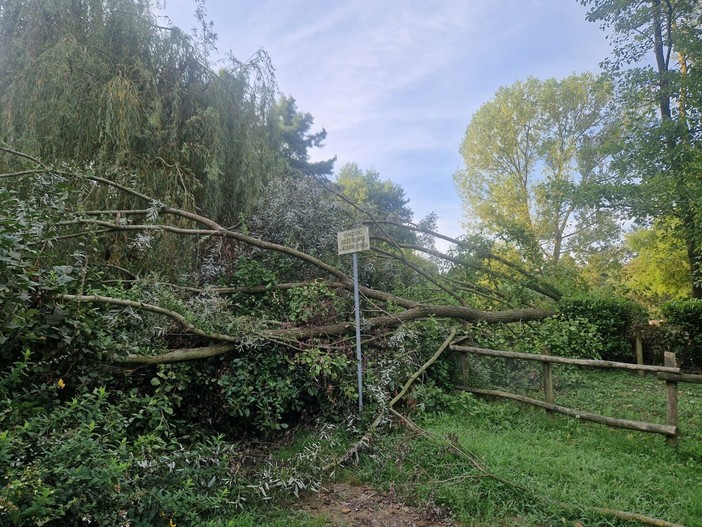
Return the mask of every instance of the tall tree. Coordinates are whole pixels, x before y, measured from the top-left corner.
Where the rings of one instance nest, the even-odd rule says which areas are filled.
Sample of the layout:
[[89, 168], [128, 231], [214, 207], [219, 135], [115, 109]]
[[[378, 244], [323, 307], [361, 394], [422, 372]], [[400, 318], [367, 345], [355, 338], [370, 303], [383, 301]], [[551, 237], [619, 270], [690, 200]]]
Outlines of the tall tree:
[[596, 189], [609, 179], [607, 147], [611, 133], [612, 87], [607, 78], [585, 74], [571, 76], [562, 80], [551, 79], [543, 81], [532, 78], [501, 89], [474, 114], [467, 128], [461, 148], [466, 167], [455, 175], [455, 183], [468, 215], [488, 232], [517, 247], [527, 260], [538, 266], [548, 265], [557, 266], [564, 254], [583, 255], [590, 246], [606, 243], [617, 231], [612, 211], [606, 208]]
[[699, 175], [702, 162], [702, 77], [700, 70], [702, 63], [702, 5], [696, 0], [580, 0], [581, 4], [589, 7], [588, 20], [598, 22], [611, 33], [612, 57], [604, 62], [618, 80], [623, 98], [629, 113], [625, 122], [626, 129], [618, 163], [622, 186], [630, 191], [627, 202], [633, 216], [643, 222], [653, 220], [674, 227], [674, 233], [686, 247], [691, 295], [702, 299], [702, 180]]
[[228, 66], [217, 74], [206, 61], [215, 37], [204, 20], [204, 11], [199, 9], [203, 30], [193, 39], [175, 27], [160, 27], [154, 14], [154, 0], [0, 0], [0, 140], [53, 164], [64, 161], [93, 167], [101, 171], [120, 172], [127, 183], [138, 182], [141, 189], [159, 199], [190, 208], [196, 207], [229, 224], [256, 198], [267, 176], [283, 165], [275, 146], [276, 125], [272, 117], [276, 90], [268, 57], [261, 53], [245, 64], [231, 57]]
[[[361, 208], [371, 214], [378, 220], [392, 220], [400, 222], [408, 222], [412, 221], [413, 211], [408, 207], [409, 199], [405, 197], [404, 189], [400, 185], [388, 180], [382, 181], [379, 173], [373, 168], [363, 170], [355, 163], [347, 163], [339, 171], [336, 177], [336, 181], [344, 195]], [[361, 213], [358, 217], [359, 222], [370, 220]]]
[[[389, 180], [380, 180], [380, 174], [373, 168], [363, 170], [355, 163], [346, 163], [339, 171], [336, 176], [336, 183], [343, 194], [357, 209], [350, 208], [348, 212], [351, 218], [357, 223], [373, 220], [385, 220], [403, 223], [412, 221], [413, 211], [407, 206], [409, 199], [405, 197], [405, 189], [400, 185]], [[392, 232], [404, 238], [414, 240], [415, 236], [407, 231], [401, 232], [391, 228], [387, 233]]]
[[327, 176], [331, 175], [336, 157], [323, 161], [309, 162], [309, 149], [314, 148], [321, 148], [328, 132], [324, 129], [315, 133], [309, 133], [314, 121], [313, 116], [309, 113], [298, 111], [295, 99], [292, 97], [280, 96], [275, 108], [275, 114], [278, 124], [280, 136], [280, 151], [290, 167], [304, 174], [314, 176]]

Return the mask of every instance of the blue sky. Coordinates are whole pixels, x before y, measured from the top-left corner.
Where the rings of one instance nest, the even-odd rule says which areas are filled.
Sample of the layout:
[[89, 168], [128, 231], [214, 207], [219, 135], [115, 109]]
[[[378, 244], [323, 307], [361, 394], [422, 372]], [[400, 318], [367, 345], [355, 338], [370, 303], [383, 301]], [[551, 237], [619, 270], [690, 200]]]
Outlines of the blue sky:
[[[598, 63], [609, 54], [608, 44], [598, 26], [585, 20], [586, 9], [573, 0], [207, 0], [207, 14], [219, 36], [218, 47], [222, 55], [229, 51], [243, 61], [261, 47], [271, 55], [280, 92], [295, 97], [299, 109], [314, 115], [316, 129], [326, 128], [328, 135], [325, 148], [313, 154], [313, 159], [324, 159], [337, 155], [337, 169], [347, 162], [355, 162], [362, 168], [374, 167], [382, 176], [403, 186], [417, 221], [432, 210], [439, 215], [439, 231], [452, 237], [463, 233], [461, 204], [453, 185], [453, 173], [463, 164], [458, 149], [472, 114], [493, 96], [497, 89], [528, 77], [548, 78], [599, 70]], [[177, 25], [187, 30], [195, 24], [193, 0], [166, 0], [164, 13]]]

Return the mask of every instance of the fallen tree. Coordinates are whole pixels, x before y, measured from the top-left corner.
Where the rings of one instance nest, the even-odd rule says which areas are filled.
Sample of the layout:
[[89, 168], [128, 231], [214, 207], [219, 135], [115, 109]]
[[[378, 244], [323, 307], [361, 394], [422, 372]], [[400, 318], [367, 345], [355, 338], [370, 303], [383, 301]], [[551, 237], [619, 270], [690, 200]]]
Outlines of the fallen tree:
[[[51, 225], [55, 232], [44, 241], [50, 244], [58, 240], [99, 238], [120, 233], [126, 235], [164, 235], [196, 238], [196, 245], [223, 239], [258, 251], [275, 253], [300, 262], [316, 270], [317, 278], [333, 288], [351, 291], [354, 283], [349, 275], [337, 266], [295, 248], [260, 239], [235, 228], [228, 228], [201, 214], [169, 206], [111, 178], [77, 170], [55, 169], [30, 156], [8, 148], [0, 148], [7, 154], [31, 161], [40, 168], [0, 174], [0, 180], [35, 177], [48, 174], [78, 189], [87, 186], [108, 188], [141, 203], [141, 207], [85, 209], [83, 199], [66, 212], [70, 217]], [[436, 302], [421, 301], [365, 286], [358, 288], [364, 301], [374, 303], [376, 311], [382, 303], [384, 314], [374, 316], [364, 314], [363, 327], [368, 333], [400, 326], [408, 322], [432, 318], [470, 322], [506, 323], [541, 320], [555, 312], [547, 307], [521, 307], [503, 310], [486, 310], [469, 306], [455, 279], [450, 280], [439, 274], [431, 276], [408, 258], [408, 253], [423, 252], [457, 265], [466, 265], [478, 270], [487, 270], [484, 266], [412, 244], [400, 244], [383, 236], [374, 238], [382, 245], [373, 248], [384, 258], [393, 259], [415, 271], [426, 280], [427, 288], [435, 288], [442, 301]], [[166, 317], [179, 326], [182, 332], [198, 339], [192, 347], [176, 347], [151, 356], [131, 354], [114, 358], [116, 362], [131, 365], [150, 365], [201, 359], [233, 351], [241, 341], [241, 335], [204, 329], [189, 321], [184, 313], [144, 300], [125, 299], [104, 294], [83, 294], [83, 280], [55, 296], [58, 302], [100, 304], [128, 308], [137, 312], [147, 312]], [[265, 327], [255, 330], [256, 338], [289, 344], [312, 339], [330, 339], [351, 333], [355, 330], [350, 320], [340, 320], [325, 320], [310, 324], [273, 328]], [[538, 283], [536, 277], [513, 264], [529, 289], [548, 301], [559, 298], [556, 290]], [[231, 289], [238, 294], [270, 291], [271, 284]], [[490, 295], [490, 289], [484, 286], [463, 283], [463, 289], [485, 296]], [[224, 294], [227, 288], [195, 288], [184, 286], [192, 291], [205, 291], [210, 295]], [[131, 276], [131, 286], [139, 282], [136, 271], [120, 266], [114, 266]], [[491, 275], [506, 279], [510, 277], [499, 271], [489, 270]], [[393, 225], [417, 231], [415, 226]], [[87, 260], [81, 273], [86, 277]], [[133, 222], [140, 217], [150, 221]], [[83, 195], [93, 192], [82, 190]]]

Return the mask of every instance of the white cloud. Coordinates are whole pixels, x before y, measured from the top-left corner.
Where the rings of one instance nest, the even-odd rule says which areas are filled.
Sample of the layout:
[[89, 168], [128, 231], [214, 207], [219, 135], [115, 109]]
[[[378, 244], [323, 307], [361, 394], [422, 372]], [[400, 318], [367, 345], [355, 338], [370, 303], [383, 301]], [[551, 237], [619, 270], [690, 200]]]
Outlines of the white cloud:
[[[457, 150], [470, 117], [500, 87], [530, 76], [553, 77], [594, 69], [607, 52], [606, 43], [596, 27], [585, 22], [585, 9], [572, 0], [342, 0], [332, 2], [317, 0], [286, 2], [278, 0], [207, 0], [208, 12], [220, 37], [220, 49], [244, 58], [262, 46], [271, 54], [281, 92], [296, 98], [300, 109], [314, 115], [316, 125], [328, 129], [327, 148], [312, 155], [316, 160], [338, 155], [338, 166], [351, 160], [365, 167], [375, 166], [383, 176], [402, 184], [417, 215], [434, 210], [442, 217], [440, 226], [455, 235], [460, 227], [460, 204], [453, 187], [452, 174], [461, 163]], [[191, 0], [169, 0], [166, 10], [180, 26], [191, 27]]]

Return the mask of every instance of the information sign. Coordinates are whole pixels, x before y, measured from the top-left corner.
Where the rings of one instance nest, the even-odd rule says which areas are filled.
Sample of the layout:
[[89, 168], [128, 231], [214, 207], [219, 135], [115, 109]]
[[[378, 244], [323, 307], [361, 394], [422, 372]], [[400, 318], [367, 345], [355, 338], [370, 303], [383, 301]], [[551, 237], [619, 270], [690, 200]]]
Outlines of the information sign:
[[338, 254], [340, 255], [370, 250], [369, 231], [368, 226], [364, 226], [351, 230], [338, 232], [337, 236], [338, 248]]

